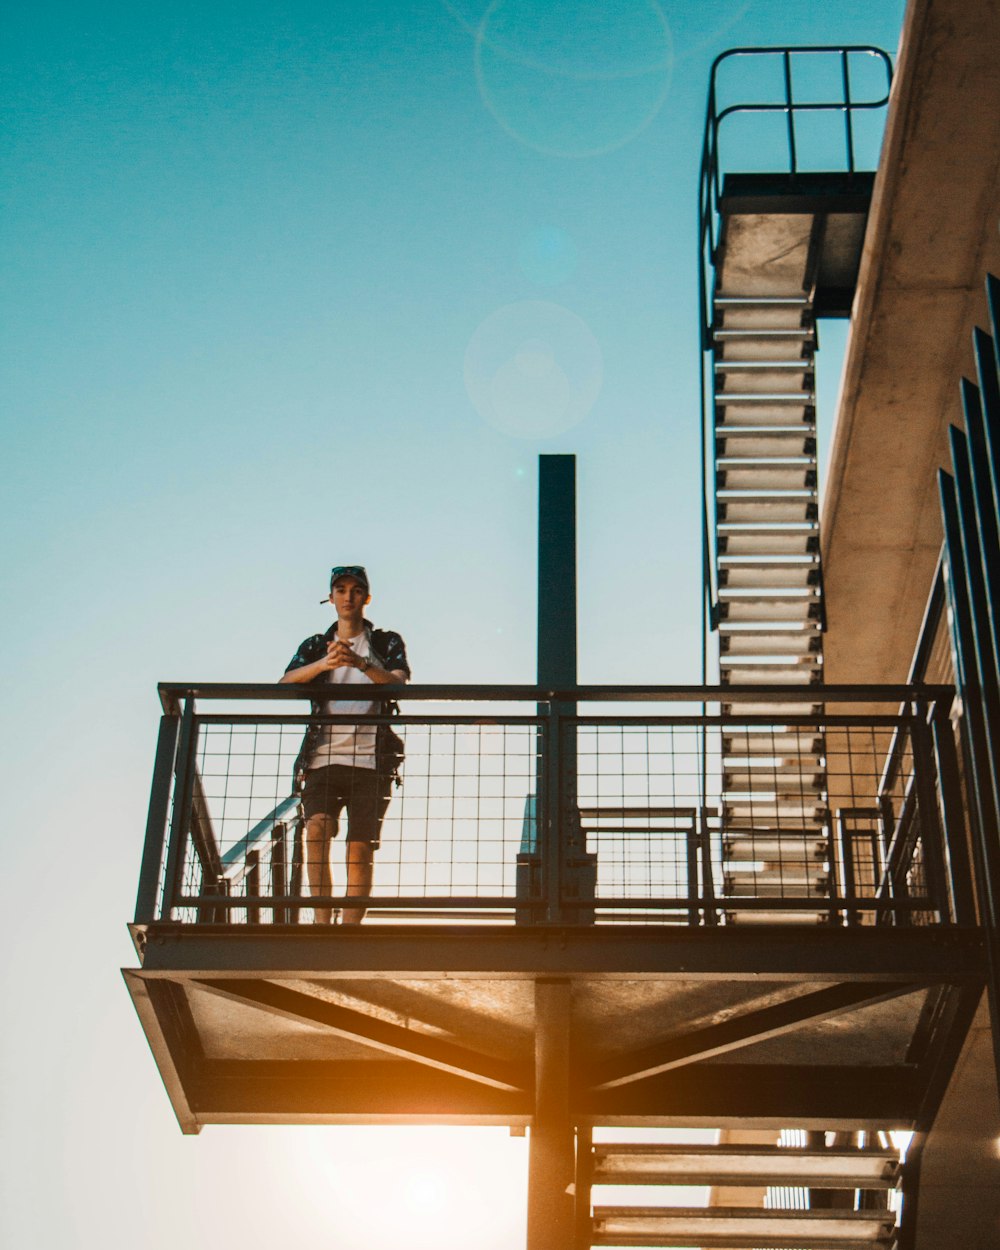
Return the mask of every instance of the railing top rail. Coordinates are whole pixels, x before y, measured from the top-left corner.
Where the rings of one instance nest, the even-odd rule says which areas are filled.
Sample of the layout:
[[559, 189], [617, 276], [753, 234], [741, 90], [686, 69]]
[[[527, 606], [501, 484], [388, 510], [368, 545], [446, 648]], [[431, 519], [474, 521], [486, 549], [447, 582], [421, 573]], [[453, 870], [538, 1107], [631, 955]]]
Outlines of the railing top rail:
[[[558, 688], [533, 685], [463, 685], [449, 684], [373, 685], [364, 693], [372, 702], [413, 701], [439, 702], [694, 703], [753, 703], [800, 704], [866, 703], [900, 704], [916, 702], [931, 703], [954, 698], [952, 686], [916, 683], [912, 684], [800, 686], [774, 685], [747, 686], [697, 685], [628, 686], [592, 685]], [[231, 701], [333, 701], [339, 698], [357, 699], [357, 690], [325, 684], [163, 682], [157, 688], [166, 713], [177, 714], [182, 700]]]
[[794, 55], [824, 53], [870, 53], [891, 65], [891, 58], [884, 50], [874, 45], [860, 45], [833, 44], [829, 45], [748, 45], [727, 49], [716, 56], [712, 63], [710, 73], [714, 75], [716, 68], [728, 58], [746, 55], [768, 55], [788, 53]]

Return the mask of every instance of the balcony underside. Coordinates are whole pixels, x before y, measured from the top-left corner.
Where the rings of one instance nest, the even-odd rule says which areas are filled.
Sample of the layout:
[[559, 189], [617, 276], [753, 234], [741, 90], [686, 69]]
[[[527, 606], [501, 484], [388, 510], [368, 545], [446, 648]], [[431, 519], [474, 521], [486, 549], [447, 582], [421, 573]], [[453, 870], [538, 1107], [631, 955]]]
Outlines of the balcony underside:
[[981, 991], [983, 972], [980, 937], [964, 930], [741, 930], [480, 928], [375, 926], [346, 929], [157, 925], [140, 932], [146, 941], [143, 967], [124, 974], [182, 1128], [195, 1133], [205, 1123], [406, 1123], [529, 1124], [534, 1111], [535, 982], [560, 978], [572, 985], [573, 1116], [578, 1123], [712, 1126], [907, 1127], [917, 1122], [957, 1054]]

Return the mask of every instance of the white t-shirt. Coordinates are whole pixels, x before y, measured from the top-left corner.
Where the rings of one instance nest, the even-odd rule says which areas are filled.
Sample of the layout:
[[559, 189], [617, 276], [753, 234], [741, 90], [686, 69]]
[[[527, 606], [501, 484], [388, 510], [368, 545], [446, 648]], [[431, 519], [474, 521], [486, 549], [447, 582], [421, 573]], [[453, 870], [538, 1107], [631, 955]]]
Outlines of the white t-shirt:
[[[375, 752], [377, 727], [373, 725], [347, 725], [342, 727], [335, 724], [324, 726], [308, 765], [309, 770], [330, 765], [341, 765], [374, 769], [376, 765]], [[325, 714], [369, 715], [376, 711], [374, 700], [336, 700], [324, 704], [321, 710]], [[351, 666], [342, 666], [328, 672], [326, 680], [337, 685], [351, 684], [372, 685], [371, 679], [359, 669]], [[360, 658], [370, 657], [371, 651], [367, 633], [363, 632], [349, 640], [350, 647]]]

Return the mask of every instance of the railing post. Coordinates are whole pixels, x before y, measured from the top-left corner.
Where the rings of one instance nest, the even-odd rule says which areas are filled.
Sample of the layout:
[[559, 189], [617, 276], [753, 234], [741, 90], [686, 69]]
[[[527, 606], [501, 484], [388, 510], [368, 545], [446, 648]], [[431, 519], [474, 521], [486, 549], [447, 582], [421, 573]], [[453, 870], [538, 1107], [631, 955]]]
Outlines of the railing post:
[[920, 835], [924, 853], [924, 866], [929, 894], [941, 922], [947, 919], [949, 912], [942, 842], [942, 833], [933, 774], [933, 752], [928, 723], [928, 708], [925, 700], [918, 696], [914, 701], [911, 728]]
[[540, 856], [546, 923], [557, 924], [562, 921], [562, 898], [564, 890], [564, 866], [563, 771], [562, 711], [565, 705], [553, 700], [549, 705], [543, 743], [544, 779], [544, 818], [540, 826]]
[[161, 919], [170, 920], [184, 859], [184, 852], [190, 824], [193, 793], [194, 763], [197, 735], [194, 712], [195, 700], [190, 696], [186, 699], [182, 718], [174, 778], [173, 807], [168, 845]]
[[786, 96], [787, 113], [786, 111], [789, 149], [790, 172], [793, 176], [797, 174], [797, 159], [795, 133], [791, 55], [789, 49], [784, 49], [783, 54], [784, 76]]
[[686, 893], [688, 897], [688, 924], [693, 927], [698, 925], [700, 918], [698, 902], [699, 849], [700, 847], [698, 809], [692, 809], [688, 818], [690, 822], [686, 832]]
[[853, 122], [850, 84], [849, 51], [845, 48], [841, 53], [842, 75], [845, 109], [845, 133], [847, 152], [848, 170], [852, 175], [855, 171], [855, 157], [853, 135]]
[[712, 860], [711, 834], [708, 809], [703, 802], [699, 809], [699, 828], [701, 852], [701, 899], [704, 909], [704, 921], [707, 926], [715, 926], [718, 922], [715, 898], [714, 874]]
[[[837, 813], [836, 818], [830, 817], [835, 824], [838, 834], [841, 864], [843, 871], [843, 897], [845, 921], [846, 927], [855, 927], [859, 924], [860, 915], [856, 905], [857, 899], [856, 876], [853, 837], [853, 831], [847, 827], [847, 818], [842, 810]], [[836, 872], [836, 863], [832, 863], [832, 872]]]
[[[270, 864], [271, 868], [271, 893], [276, 897], [286, 898], [288, 892], [287, 873], [287, 846], [288, 834], [287, 825], [283, 820], [275, 826], [271, 848]], [[272, 924], [287, 924], [288, 912], [287, 907], [275, 905], [272, 910]]]
[[247, 900], [247, 923], [252, 924], [260, 924], [260, 906], [252, 901], [260, 897], [261, 874], [260, 869], [260, 851], [255, 849], [248, 852], [246, 859], [247, 867], [245, 878], [246, 885], [245, 889]]
[[964, 815], [957, 750], [951, 722], [943, 705], [937, 704], [931, 717], [931, 731], [941, 799], [941, 819], [952, 902], [954, 923], [961, 925], [975, 925], [976, 918], [967, 830]]
[[135, 909], [135, 924], [151, 923], [156, 917], [156, 906], [168, 819], [172, 777], [175, 764], [180, 718], [175, 714], [164, 714], [160, 719], [150, 796], [143, 853]]

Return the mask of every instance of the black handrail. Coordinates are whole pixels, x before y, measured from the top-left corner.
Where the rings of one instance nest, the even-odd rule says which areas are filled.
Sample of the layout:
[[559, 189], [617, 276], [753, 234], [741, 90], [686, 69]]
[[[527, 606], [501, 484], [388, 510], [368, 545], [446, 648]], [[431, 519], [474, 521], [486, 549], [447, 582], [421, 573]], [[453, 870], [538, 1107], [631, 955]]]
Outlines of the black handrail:
[[[854, 113], [882, 109], [888, 104], [892, 79], [892, 62], [887, 52], [872, 45], [816, 45], [797, 47], [739, 47], [722, 52], [712, 63], [699, 180], [698, 254], [700, 339], [703, 358], [701, 373], [702, 479], [702, 527], [705, 610], [705, 637], [717, 629], [720, 617], [712, 544], [710, 465], [714, 466], [714, 456], [709, 455], [710, 438], [714, 444], [712, 370], [705, 368], [704, 355], [713, 347], [712, 276], [719, 239], [718, 221], [722, 182], [719, 136], [722, 123], [736, 114], [785, 113], [788, 142], [787, 169], [775, 171], [794, 179], [799, 172], [800, 160], [795, 124], [797, 114], [843, 112], [846, 173], [856, 174]], [[718, 109], [718, 70], [729, 58], [744, 57], [781, 57], [785, 98], [774, 102], [738, 102]], [[836, 100], [794, 100], [793, 57], [837, 56], [840, 61], [842, 92]], [[873, 56], [881, 62], [886, 72], [885, 92], [874, 99], [856, 99], [852, 92], [850, 62], [852, 56]]]
[[[494, 685], [464, 684], [412, 684], [403, 686], [373, 685], [365, 690], [365, 698], [374, 702], [521, 702], [678, 703], [703, 704], [778, 701], [783, 703], [806, 702], [816, 694], [808, 689], [785, 685], [582, 685], [560, 688], [524, 684]], [[316, 684], [179, 682], [160, 682], [158, 689], [165, 711], [177, 714], [182, 699], [230, 701], [312, 701], [317, 697]], [[931, 702], [953, 697], [953, 686], [936, 684], [855, 684], [824, 685], [822, 692], [823, 703], [898, 703], [921, 701]], [[320, 685], [323, 701], [356, 700], [358, 694], [332, 685]], [[779, 720], [790, 723], [796, 718], [781, 711]], [[773, 712], [767, 719], [775, 721]]]

